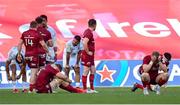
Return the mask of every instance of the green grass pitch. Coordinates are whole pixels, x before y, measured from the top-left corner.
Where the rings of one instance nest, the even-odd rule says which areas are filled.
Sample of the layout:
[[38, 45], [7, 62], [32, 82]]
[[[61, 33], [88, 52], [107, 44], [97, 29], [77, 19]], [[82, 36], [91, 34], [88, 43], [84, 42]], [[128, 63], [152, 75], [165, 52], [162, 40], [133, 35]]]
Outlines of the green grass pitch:
[[0, 104], [180, 104], [180, 87], [168, 87], [166, 88], [161, 88], [161, 93], [160, 95], [156, 95], [155, 92], [150, 92], [150, 95], [146, 96], [145, 97], [142, 93], [142, 90], [138, 90], [135, 92], [134, 93], [130, 91], [130, 88], [98, 88], [96, 89], [100, 92], [96, 94], [80, 94], [70, 93], [60, 90], [59, 89], [58, 93], [48, 94], [25, 93], [21, 93], [14, 94], [8, 89], [1, 89], [0, 92]]

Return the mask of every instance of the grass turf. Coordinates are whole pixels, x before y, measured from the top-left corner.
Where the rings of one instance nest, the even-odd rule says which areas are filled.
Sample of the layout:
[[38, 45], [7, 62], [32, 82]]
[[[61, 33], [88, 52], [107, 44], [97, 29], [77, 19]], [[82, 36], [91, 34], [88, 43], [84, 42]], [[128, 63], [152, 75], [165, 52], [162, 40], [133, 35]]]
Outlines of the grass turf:
[[154, 92], [150, 92], [150, 95], [146, 96], [145, 97], [142, 93], [142, 90], [137, 90], [136, 92], [132, 92], [131, 93], [130, 88], [98, 88], [96, 89], [100, 92], [96, 94], [81, 94], [69, 93], [61, 90], [57, 93], [49, 94], [23, 93], [21, 93], [13, 94], [11, 90], [7, 89], [1, 89], [0, 92], [0, 104], [180, 104], [180, 87], [169, 87], [167, 88], [161, 88], [161, 93], [160, 95], [156, 95]]

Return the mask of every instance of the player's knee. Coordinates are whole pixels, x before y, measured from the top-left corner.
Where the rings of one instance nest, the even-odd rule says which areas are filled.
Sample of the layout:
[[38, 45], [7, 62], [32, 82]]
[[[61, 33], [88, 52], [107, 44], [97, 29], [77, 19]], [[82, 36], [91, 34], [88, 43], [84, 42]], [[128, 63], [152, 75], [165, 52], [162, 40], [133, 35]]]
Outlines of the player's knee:
[[142, 81], [150, 81], [150, 78], [148, 73], [142, 73], [141, 77]]
[[75, 74], [78, 75], [80, 74], [80, 70], [79, 69], [75, 69]]
[[83, 75], [86, 75], [87, 76], [90, 70], [89, 68], [84, 68]]
[[91, 70], [91, 74], [95, 74], [97, 72], [95, 70]]
[[65, 66], [64, 70], [67, 74], [68, 72], [69, 74], [70, 68], [66, 68]]
[[64, 81], [62, 81], [61, 84], [65, 87], [66, 87], [70, 84], [68, 82]]
[[168, 73], [164, 73], [164, 77], [168, 78], [169, 76], [169, 74]]
[[22, 78], [26, 78], [26, 74], [22, 74]]
[[149, 74], [147, 73], [142, 73], [141, 76], [142, 78], [147, 77], [149, 77]]
[[16, 72], [12, 72], [12, 77], [15, 78], [16, 76]]
[[168, 78], [169, 77], [168, 73], [164, 73], [162, 76], [162, 80], [166, 81]]

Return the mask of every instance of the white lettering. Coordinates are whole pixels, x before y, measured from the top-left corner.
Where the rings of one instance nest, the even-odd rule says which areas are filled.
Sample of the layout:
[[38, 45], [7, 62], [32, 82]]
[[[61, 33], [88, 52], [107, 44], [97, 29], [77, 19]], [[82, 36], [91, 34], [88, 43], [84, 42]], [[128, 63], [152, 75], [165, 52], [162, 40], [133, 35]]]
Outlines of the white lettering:
[[130, 55], [134, 52], [131, 50], [122, 50], [119, 52], [122, 52], [125, 56], [126, 59], [131, 59], [131, 56]]
[[143, 58], [146, 54], [143, 52], [139, 51], [137, 52], [136, 52], [134, 57], [132, 58], [136, 60], [139, 59], [143, 59]]
[[139, 74], [139, 70], [138, 72], [140, 66], [142, 66], [140, 65], [142, 64], [138, 65], [134, 67], [133, 72], [134, 77], [138, 80], [141, 81], [141, 78]]
[[12, 39], [12, 37], [3, 33], [0, 33], [0, 39]]
[[[171, 33], [172, 32], [168, 30], [170, 29], [166, 26], [162, 24], [154, 22], [139, 22], [141, 23], [136, 23], [133, 27], [133, 28], [138, 34], [148, 37], [166, 37], [170, 35]], [[159, 32], [157, 33], [151, 33], [147, 31], [155, 32]]]
[[180, 76], [180, 68], [178, 64], [174, 64], [172, 68], [172, 71], [169, 78], [169, 81], [173, 81], [175, 76]]
[[96, 30], [97, 34], [101, 37], [111, 37], [102, 24], [100, 20], [97, 20], [97, 25]]
[[61, 32], [65, 39], [66, 38], [73, 38], [74, 36], [72, 32], [71, 33], [70, 28], [74, 28], [74, 25], [67, 25], [67, 23], [77, 23], [77, 21], [73, 19], [65, 19], [61, 20], [58, 20], [56, 23], [56, 24], [58, 28]]
[[124, 30], [121, 28], [125, 27], [130, 26], [129, 22], [125, 22], [121, 23], [109, 23], [109, 25], [112, 30], [117, 36], [118, 37], [128, 37]]
[[110, 58], [115, 59], [120, 58], [120, 54], [117, 52], [113, 50], [109, 50], [105, 52], [107, 56], [112, 57]]
[[178, 35], [179, 37], [180, 35], [180, 22], [176, 19], [167, 19], [167, 20], [174, 30]]

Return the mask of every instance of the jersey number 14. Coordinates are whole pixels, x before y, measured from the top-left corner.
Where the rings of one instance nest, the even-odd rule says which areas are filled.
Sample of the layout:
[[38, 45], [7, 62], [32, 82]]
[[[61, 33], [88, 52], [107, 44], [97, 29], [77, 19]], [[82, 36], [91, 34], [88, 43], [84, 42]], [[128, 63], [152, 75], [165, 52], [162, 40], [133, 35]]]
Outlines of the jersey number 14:
[[30, 45], [31, 47], [33, 45], [33, 41], [30, 39], [25, 39], [26, 41], [26, 46]]

